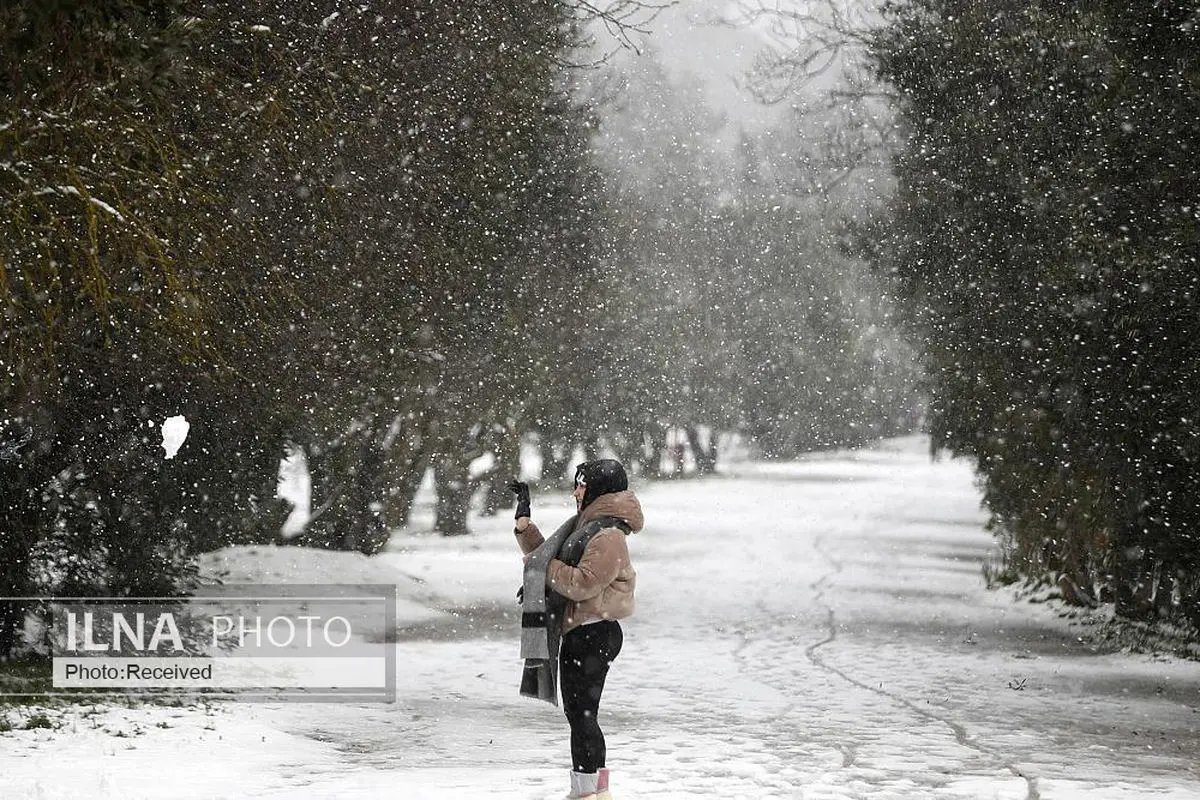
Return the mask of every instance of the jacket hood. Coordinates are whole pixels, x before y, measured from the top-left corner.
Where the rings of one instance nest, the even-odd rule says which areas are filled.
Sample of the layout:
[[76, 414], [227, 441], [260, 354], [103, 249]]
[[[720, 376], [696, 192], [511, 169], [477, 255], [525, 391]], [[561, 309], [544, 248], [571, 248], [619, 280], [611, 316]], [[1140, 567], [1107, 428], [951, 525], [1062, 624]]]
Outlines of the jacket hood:
[[606, 494], [624, 491], [629, 489], [628, 479], [622, 463], [614, 459], [599, 459], [580, 463], [576, 468], [574, 485], [586, 485], [582, 505], [585, 509], [598, 497]]
[[579, 517], [577, 525], [581, 525], [594, 519], [607, 516], [616, 517], [623, 520], [629, 525], [632, 532], [638, 532], [643, 528], [644, 524], [643, 512], [639, 501], [633, 492], [628, 490], [600, 495], [584, 508]]

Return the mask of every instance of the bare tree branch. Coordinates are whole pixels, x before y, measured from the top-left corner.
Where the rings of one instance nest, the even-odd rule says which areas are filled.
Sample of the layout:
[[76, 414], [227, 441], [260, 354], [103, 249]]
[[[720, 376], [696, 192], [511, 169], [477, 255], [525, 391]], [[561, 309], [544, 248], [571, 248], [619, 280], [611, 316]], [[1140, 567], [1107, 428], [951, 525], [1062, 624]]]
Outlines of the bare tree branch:
[[821, 0], [800, 6], [789, 5], [780, 0], [738, 0], [738, 15], [722, 20], [724, 25], [757, 28], [772, 42], [756, 58], [747, 80], [747, 88], [761, 103], [774, 104], [801, 92], [838, 68], [851, 73], [860, 69], [870, 38], [871, 25], [866, 16], [866, 7], [849, 0]]
[[601, 25], [609, 37], [616, 42], [616, 46], [606, 52], [595, 64], [605, 63], [613, 54], [621, 49], [628, 49], [641, 53], [636, 37], [649, 35], [651, 25], [663, 11], [676, 5], [680, 0], [610, 0], [606, 3], [595, 3], [590, 0], [567, 0], [568, 6], [574, 9], [581, 24], [586, 25], [594, 23]]

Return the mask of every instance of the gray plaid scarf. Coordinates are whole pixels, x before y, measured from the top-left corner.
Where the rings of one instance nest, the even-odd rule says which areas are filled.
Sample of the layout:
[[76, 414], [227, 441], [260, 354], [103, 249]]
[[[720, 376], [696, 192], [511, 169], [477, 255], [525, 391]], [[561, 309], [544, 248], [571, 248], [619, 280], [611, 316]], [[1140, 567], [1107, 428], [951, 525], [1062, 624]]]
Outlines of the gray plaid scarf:
[[524, 568], [522, 601], [523, 605], [520, 655], [525, 661], [520, 690], [520, 695], [544, 700], [558, 706], [557, 680], [559, 647], [561, 636], [561, 616], [567, 601], [556, 592], [548, 591], [546, 586], [549, 563], [559, 552], [573, 531], [579, 515], [574, 515], [565, 522], [548, 538], [528, 556]]

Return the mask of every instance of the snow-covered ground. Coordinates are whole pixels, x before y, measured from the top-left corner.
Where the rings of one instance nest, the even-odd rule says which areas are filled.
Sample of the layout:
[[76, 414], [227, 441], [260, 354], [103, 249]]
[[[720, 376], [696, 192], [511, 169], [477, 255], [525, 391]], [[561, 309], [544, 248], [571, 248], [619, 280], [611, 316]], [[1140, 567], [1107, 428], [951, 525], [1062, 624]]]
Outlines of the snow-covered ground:
[[[648, 526], [630, 542], [639, 575], [639, 614], [625, 625], [625, 650], [612, 668], [602, 711], [616, 798], [1023, 798], [1200, 799], [1200, 669], [1194, 661], [1097, 651], [1049, 609], [983, 589], [980, 566], [991, 545], [969, 468], [961, 462], [928, 460], [925, 442], [915, 437], [852, 453], [825, 454], [791, 464], [736, 463], [712, 479], [639, 486]], [[388, 580], [399, 585], [398, 700], [395, 704], [228, 704], [197, 708], [111, 706], [49, 713], [61, 726], [0, 733], [0, 798], [486, 798], [497, 800], [561, 797], [567, 783], [566, 724], [557, 708], [519, 697], [515, 591], [521, 566], [506, 517], [472, 520], [477, 535], [459, 540], [429, 535], [427, 510], [378, 558], [271, 548], [229, 551], [209, 559], [205, 569], [237, 577], [310, 583]], [[570, 512], [566, 492], [535, 497], [534, 516], [552, 527]]]

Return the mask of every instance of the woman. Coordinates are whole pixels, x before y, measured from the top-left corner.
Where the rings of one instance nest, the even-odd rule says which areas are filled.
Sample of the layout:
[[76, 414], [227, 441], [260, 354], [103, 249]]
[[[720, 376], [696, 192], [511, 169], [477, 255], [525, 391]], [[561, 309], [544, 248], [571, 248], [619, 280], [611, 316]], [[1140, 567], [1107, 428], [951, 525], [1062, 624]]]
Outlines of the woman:
[[558, 595], [562, 600], [560, 616], [548, 615], [562, 635], [557, 656], [562, 700], [571, 731], [572, 773], [570, 798], [609, 799], [605, 740], [596, 716], [609, 666], [621, 650], [623, 635], [618, 621], [633, 614], [636, 574], [630, 561], [625, 535], [643, 528], [643, 516], [639, 501], [629, 489], [627, 476], [619, 461], [604, 459], [580, 464], [576, 470], [574, 492], [578, 513], [547, 540], [530, 518], [528, 485], [514, 481], [511, 487], [518, 497], [515, 534], [527, 561], [526, 589], [531, 588], [528, 571], [531, 566], [541, 579], [541, 565], [545, 563], [544, 582], [546, 593]]

